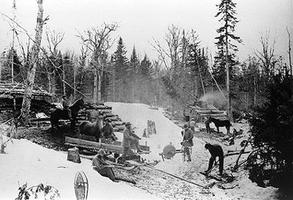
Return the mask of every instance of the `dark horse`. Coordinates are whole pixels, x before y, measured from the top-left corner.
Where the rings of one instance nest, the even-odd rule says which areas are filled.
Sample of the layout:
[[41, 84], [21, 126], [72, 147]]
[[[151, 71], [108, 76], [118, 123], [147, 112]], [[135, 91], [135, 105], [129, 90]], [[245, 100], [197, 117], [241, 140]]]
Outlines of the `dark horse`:
[[215, 125], [217, 129], [218, 134], [219, 132], [219, 127], [226, 127], [227, 131], [227, 133], [230, 133], [230, 128], [232, 125], [229, 120], [225, 119], [227, 120], [221, 120], [211, 117], [209, 117], [208, 120], [209, 122], [213, 122]]
[[[50, 120], [52, 128], [53, 130], [55, 127], [58, 128], [58, 125], [59, 119], [69, 119], [68, 111], [67, 110], [63, 110], [58, 108], [56, 108], [51, 114]], [[76, 120], [79, 110], [83, 108], [84, 104], [84, 103], [83, 99], [79, 99], [68, 108], [71, 110], [71, 117], [72, 115], [71, 124], [71, 125], [72, 130], [75, 126]]]
[[102, 130], [101, 132], [103, 125], [103, 118], [99, 116], [95, 122], [91, 122], [87, 121], [81, 123], [79, 127], [80, 133], [82, 135], [94, 136], [97, 142], [99, 142], [99, 140], [102, 136]]

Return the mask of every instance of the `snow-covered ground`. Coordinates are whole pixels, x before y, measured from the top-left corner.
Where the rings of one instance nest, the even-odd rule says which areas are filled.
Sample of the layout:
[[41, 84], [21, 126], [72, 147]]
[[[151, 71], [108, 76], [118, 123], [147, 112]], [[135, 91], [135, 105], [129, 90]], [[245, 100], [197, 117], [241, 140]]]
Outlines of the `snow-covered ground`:
[[[17, 188], [27, 182], [29, 186], [41, 184], [51, 185], [58, 189], [62, 199], [75, 199], [74, 189], [73, 185], [75, 174], [79, 171], [84, 171], [89, 180], [89, 194], [88, 199], [134, 199], [138, 200], [143, 199], [161, 199], [165, 197], [155, 192], [148, 193], [147, 191], [123, 182], [116, 183], [100, 175], [92, 169], [90, 160], [85, 159], [79, 164], [67, 161], [67, 153], [44, 148], [27, 140], [22, 139], [20, 140], [13, 140], [13, 143], [9, 142], [5, 150], [7, 154], [0, 154], [0, 199], [15, 199], [18, 193]], [[143, 130], [147, 125], [147, 120], [151, 120], [155, 121], [157, 131], [157, 135], [151, 135], [150, 138], [142, 138], [141, 143], [150, 146], [151, 154], [143, 156], [148, 160], [161, 160], [159, 154], [167, 144], [171, 143], [178, 149], [180, 149], [181, 136], [180, 132], [181, 128], [176, 125], [170, 120], [163, 116], [162, 110], [155, 110], [149, 109], [149, 106], [142, 104], [106, 103], [106, 105], [112, 106], [114, 114], [118, 114], [123, 120], [131, 122], [136, 129], [136, 134], [142, 136]], [[276, 189], [272, 188], [261, 188], [257, 186], [248, 179], [245, 172], [240, 172], [234, 188], [229, 190], [223, 190], [217, 187], [211, 188], [211, 195], [202, 194], [196, 186], [192, 185], [187, 186], [190, 190], [190, 197], [181, 197], [176, 194], [184, 189], [186, 185], [178, 185], [178, 189], [173, 191], [173, 199], [270, 199], [274, 199]], [[197, 137], [194, 140], [194, 146], [192, 150], [192, 162], [189, 163], [183, 162], [181, 154], [176, 154], [173, 159], [162, 161], [155, 167], [157, 168], [203, 185], [211, 183], [198, 173], [207, 169], [209, 154], [204, 148], [205, 141], [212, 141], [207, 138]], [[225, 159], [225, 165], [232, 162], [233, 158]], [[239, 128], [239, 123], [233, 126]], [[163, 182], [160, 187], [164, 187]], [[228, 147], [223, 149], [227, 151]]]

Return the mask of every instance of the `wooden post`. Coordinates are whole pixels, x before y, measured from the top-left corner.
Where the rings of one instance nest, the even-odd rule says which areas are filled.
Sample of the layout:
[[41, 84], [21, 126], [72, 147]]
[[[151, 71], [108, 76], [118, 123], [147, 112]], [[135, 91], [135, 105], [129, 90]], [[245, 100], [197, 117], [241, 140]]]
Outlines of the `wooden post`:
[[22, 108], [21, 113], [24, 124], [27, 125], [28, 123], [30, 109], [32, 96], [33, 86], [34, 86], [35, 74], [37, 66], [38, 57], [40, 49], [42, 37], [43, 27], [43, 11], [44, 13], [43, 6], [43, 0], [37, 0], [38, 8], [37, 21], [34, 44], [33, 44], [29, 61], [29, 65], [27, 74], [27, 78], [25, 84], [25, 91], [22, 104]]

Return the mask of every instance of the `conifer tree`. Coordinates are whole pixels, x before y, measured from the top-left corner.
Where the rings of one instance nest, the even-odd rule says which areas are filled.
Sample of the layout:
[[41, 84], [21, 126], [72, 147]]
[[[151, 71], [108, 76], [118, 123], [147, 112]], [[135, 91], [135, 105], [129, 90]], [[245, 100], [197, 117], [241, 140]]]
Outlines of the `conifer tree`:
[[146, 54], [140, 64], [139, 73], [139, 80], [140, 90], [139, 88], [140, 96], [140, 101], [144, 103], [150, 104], [153, 100], [151, 98], [151, 88], [152, 76], [151, 78], [152, 70], [152, 64]]
[[2, 65], [1, 74], [1, 80], [4, 80], [10, 82], [12, 81], [12, 66], [13, 68], [13, 77], [14, 81], [21, 82], [23, 79], [20, 73], [21, 71], [22, 64], [18, 55], [15, 49], [11, 48], [8, 52], [3, 52], [4, 61]]
[[121, 102], [128, 100], [125, 98], [127, 98], [129, 91], [128, 89], [129, 85], [129, 80], [127, 80], [127, 76], [126, 75], [128, 72], [128, 60], [126, 56], [126, 54], [127, 52], [122, 39], [120, 36], [118, 43], [116, 51], [114, 53], [113, 58], [115, 74], [115, 79], [114, 77], [115, 85], [115, 91], [116, 91], [114, 95], [115, 97], [113, 98], [117, 101], [123, 101]]
[[[269, 177], [271, 185], [279, 187], [285, 187], [291, 191], [292, 181], [293, 157], [292, 155], [293, 147], [293, 79], [289, 74], [289, 70], [284, 74], [278, 74], [271, 77], [266, 89], [267, 99], [266, 103], [255, 109], [253, 118], [250, 120], [253, 145], [259, 150], [249, 157], [252, 158], [248, 161], [251, 178], [259, 184], [264, 185], [263, 180]], [[267, 172], [270, 174], [264, 176]]]
[[[233, 68], [237, 63], [236, 55], [235, 54], [238, 50], [237, 45], [236, 47], [235, 42], [240, 43], [242, 42], [240, 37], [236, 36], [234, 32], [235, 32], [235, 27], [238, 22], [236, 15], [236, 4], [231, 0], [221, 0], [221, 4], [217, 5], [218, 9], [218, 13], [214, 16], [219, 18], [219, 22], [221, 22], [222, 26], [216, 30], [219, 35], [215, 39], [217, 40], [216, 44], [218, 49], [217, 55], [215, 57], [214, 70], [214, 74], [219, 84], [224, 85], [225, 81], [225, 76], [227, 80], [226, 82], [227, 90], [228, 96], [227, 94], [228, 104], [228, 113], [231, 117], [231, 106], [230, 83], [230, 78], [233, 78]], [[225, 69], [226, 71], [226, 77], [225, 74]]]
[[137, 93], [138, 89], [139, 89], [137, 85], [138, 85], [138, 71], [140, 64], [139, 58], [138, 58], [135, 47], [133, 47], [132, 53], [130, 59], [129, 68], [130, 66], [130, 71], [129, 76], [131, 84], [131, 94], [130, 98], [133, 103], [138, 97], [137, 98]]

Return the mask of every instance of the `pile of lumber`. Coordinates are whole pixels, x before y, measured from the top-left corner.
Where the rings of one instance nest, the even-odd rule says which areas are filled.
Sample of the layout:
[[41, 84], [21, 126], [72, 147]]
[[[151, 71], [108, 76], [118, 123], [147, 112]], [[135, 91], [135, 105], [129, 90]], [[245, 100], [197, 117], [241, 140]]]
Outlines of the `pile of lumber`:
[[205, 117], [209, 117], [210, 116], [217, 119], [221, 119], [222, 120], [227, 119], [227, 116], [225, 111], [218, 110], [218, 109], [211, 105], [207, 105], [206, 107], [192, 106], [190, 106], [188, 110], [189, 110], [187, 114], [191, 117], [189, 118], [194, 118], [198, 121], [202, 121]]

